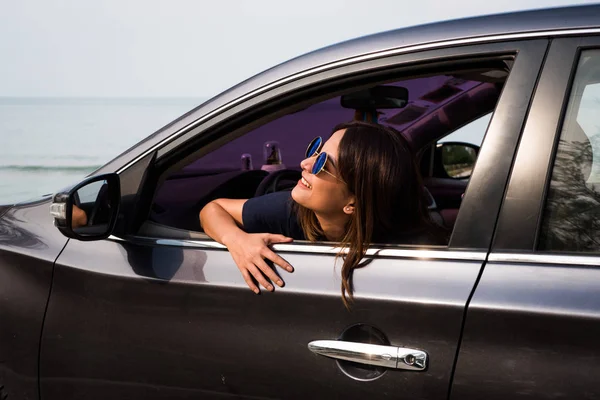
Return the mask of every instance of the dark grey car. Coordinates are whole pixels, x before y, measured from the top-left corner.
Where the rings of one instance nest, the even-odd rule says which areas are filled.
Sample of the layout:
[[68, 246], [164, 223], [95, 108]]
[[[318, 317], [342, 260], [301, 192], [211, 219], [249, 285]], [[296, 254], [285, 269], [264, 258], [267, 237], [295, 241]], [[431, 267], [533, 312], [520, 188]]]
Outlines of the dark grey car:
[[[238, 85], [172, 122], [93, 173], [82, 183], [35, 202], [0, 208], [0, 398], [14, 399], [328, 398], [473, 399], [541, 398], [600, 398], [600, 177], [600, 6], [584, 6], [499, 15], [433, 24], [379, 34], [335, 45], [286, 62]], [[400, 243], [374, 244], [369, 250], [370, 264], [354, 273], [356, 303], [348, 311], [341, 302], [337, 243], [301, 242], [273, 246], [296, 270], [284, 276], [286, 287], [256, 296], [250, 292], [226, 249], [202, 233], [197, 214], [205, 203], [219, 197], [246, 198], [291, 188], [299, 177], [299, 164], [310, 138], [327, 135], [335, 124], [359, 117], [362, 110], [344, 106], [343, 98], [380, 85], [407, 88], [406, 105], [377, 111], [379, 122], [396, 128], [408, 139], [418, 156], [432, 219], [450, 233], [446, 246], [417, 246]], [[74, 205], [85, 211], [88, 218], [84, 226], [73, 225]]]

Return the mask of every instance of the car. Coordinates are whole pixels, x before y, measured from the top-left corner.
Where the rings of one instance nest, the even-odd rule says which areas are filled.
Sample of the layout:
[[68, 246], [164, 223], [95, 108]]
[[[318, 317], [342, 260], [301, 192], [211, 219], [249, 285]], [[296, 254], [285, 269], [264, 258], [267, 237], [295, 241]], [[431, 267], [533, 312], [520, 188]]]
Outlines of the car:
[[[75, 185], [35, 201], [0, 207], [0, 399], [336, 398], [415, 399], [600, 398], [600, 130], [600, 4], [493, 15], [424, 25], [364, 37], [321, 49], [276, 66], [220, 94], [147, 137]], [[373, 243], [368, 251], [369, 264], [354, 274], [355, 302], [347, 309], [341, 299], [337, 243], [297, 241], [272, 247], [296, 268], [285, 276], [286, 287], [254, 296], [225, 248], [202, 232], [197, 213], [210, 200], [223, 197], [244, 199], [293, 187], [307, 143], [315, 136], [326, 136], [337, 123], [360, 118], [394, 127], [408, 140], [418, 158], [431, 218], [450, 233], [446, 244]], [[78, 209], [86, 214], [82, 223], [75, 214]]]

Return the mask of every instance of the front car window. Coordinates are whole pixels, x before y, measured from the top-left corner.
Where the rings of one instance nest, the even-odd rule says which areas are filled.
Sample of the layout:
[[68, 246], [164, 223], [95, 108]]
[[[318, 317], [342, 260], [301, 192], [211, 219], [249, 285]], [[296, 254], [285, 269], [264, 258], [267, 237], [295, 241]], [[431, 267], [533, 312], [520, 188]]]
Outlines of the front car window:
[[[149, 219], [156, 223], [186, 230], [201, 231], [197, 217], [200, 209], [210, 201], [219, 198], [249, 198], [272, 191], [291, 190], [299, 179], [300, 161], [304, 159], [307, 146], [314, 137], [319, 136], [326, 140], [336, 125], [356, 119], [371, 117], [352, 109], [343, 107], [340, 95], [276, 119], [248, 132], [213, 151], [198, 158], [176, 171], [170, 173], [157, 192]], [[412, 146], [417, 156], [436, 144], [438, 140], [466, 126], [471, 126], [470, 141], [480, 146], [488, 122], [495, 107], [508, 72], [502, 64], [491, 79], [486, 71], [478, 70], [474, 73], [441, 74], [385, 83], [383, 85], [401, 86], [409, 91], [408, 102], [405, 107], [394, 109], [379, 109], [375, 118], [378, 123], [391, 126], [400, 132]], [[432, 218], [446, 229], [451, 231], [464, 190], [460, 190], [450, 199], [427, 199], [431, 204]], [[289, 170], [290, 174], [285, 175], [273, 186], [265, 188], [261, 185], [267, 175], [280, 170]], [[449, 209], [446, 213], [439, 213], [436, 204]], [[440, 215], [453, 215], [447, 222]], [[354, 92], [350, 86], [348, 93]]]
[[567, 107], [564, 121], [557, 148], [543, 219], [539, 240], [539, 250], [566, 252], [600, 252], [600, 115], [598, 111], [600, 107], [600, 50], [582, 51]]

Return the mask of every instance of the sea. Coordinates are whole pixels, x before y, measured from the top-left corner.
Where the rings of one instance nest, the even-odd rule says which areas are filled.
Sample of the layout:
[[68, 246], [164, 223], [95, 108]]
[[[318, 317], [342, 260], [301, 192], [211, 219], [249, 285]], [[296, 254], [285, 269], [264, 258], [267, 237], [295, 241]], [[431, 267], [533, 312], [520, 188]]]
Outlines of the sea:
[[202, 98], [42, 98], [0, 97], [0, 204], [9, 204], [31, 200], [46, 194], [50, 194], [77, 182], [139, 141], [206, 100]]

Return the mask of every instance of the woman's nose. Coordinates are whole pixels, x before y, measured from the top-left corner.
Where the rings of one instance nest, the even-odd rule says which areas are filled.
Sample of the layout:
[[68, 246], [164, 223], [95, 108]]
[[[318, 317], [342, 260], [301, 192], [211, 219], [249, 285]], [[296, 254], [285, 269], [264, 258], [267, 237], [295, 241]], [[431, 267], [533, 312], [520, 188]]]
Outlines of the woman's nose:
[[302, 170], [309, 171], [310, 171], [314, 162], [314, 157], [308, 157], [301, 161], [300, 165]]

